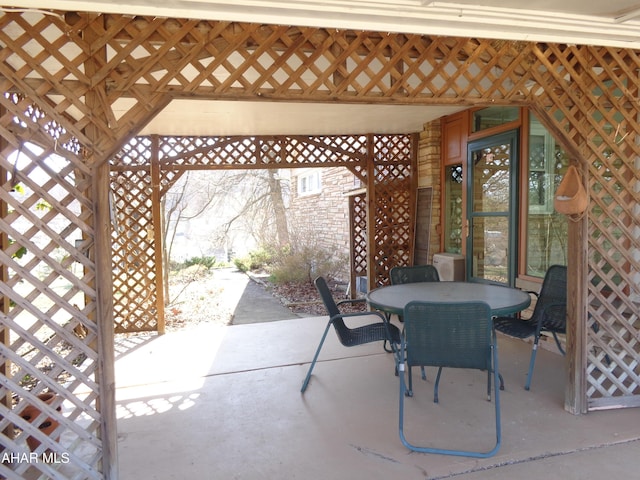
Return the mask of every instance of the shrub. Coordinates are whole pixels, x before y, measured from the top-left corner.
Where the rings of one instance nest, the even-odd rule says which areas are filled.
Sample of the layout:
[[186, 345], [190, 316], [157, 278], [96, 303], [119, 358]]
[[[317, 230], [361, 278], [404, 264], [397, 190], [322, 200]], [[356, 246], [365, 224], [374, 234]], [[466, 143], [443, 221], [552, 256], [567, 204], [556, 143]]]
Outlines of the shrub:
[[193, 257], [189, 259], [185, 260], [184, 265], [185, 267], [189, 267], [195, 265], [200, 265], [208, 269], [212, 268], [212, 267], [216, 266], [217, 262], [216, 258], [212, 256], [203, 256], [199, 257]]
[[288, 251], [278, 256], [270, 271], [273, 281], [278, 284], [289, 283], [299, 283], [310, 282], [319, 275], [328, 278], [333, 278], [340, 272], [344, 270], [348, 263], [348, 259], [343, 255], [335, 255], [335, 253], [311, 246], [304, 246], [298, 249]]
[[249, 252], [247, 256], [243, 257], [234, 258], [234, 265], [242, 272], [264, 269], [273, 263], [274, 254], [273, 249], [265, 248], [259, 248], [259, 249]]

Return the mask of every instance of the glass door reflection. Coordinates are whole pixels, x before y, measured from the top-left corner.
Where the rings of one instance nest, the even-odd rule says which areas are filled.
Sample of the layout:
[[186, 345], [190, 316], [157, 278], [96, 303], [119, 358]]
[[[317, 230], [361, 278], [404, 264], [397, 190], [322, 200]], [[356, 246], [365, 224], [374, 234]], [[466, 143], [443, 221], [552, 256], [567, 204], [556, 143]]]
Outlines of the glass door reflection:
[[515, 228], [512, 212], [515, 212], [515, 190], [516, 182], [515, 167], [517, 163], [517, 130], [474, 142], [469, 145], [468, 159], [471, 178], [468, 187], [468, 203], [467, 269], [470, 280], [512, 285], [514, 281], [515, 253]]

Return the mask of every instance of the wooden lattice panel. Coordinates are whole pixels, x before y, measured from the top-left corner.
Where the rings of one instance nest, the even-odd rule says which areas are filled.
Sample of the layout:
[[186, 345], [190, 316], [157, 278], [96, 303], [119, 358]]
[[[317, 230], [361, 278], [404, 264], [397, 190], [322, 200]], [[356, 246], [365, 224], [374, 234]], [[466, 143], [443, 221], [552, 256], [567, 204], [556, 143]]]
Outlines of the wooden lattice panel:
[[370, 253], [369, 259], [373, 264], [369, 269], [373, 278], [369, 279], [370, 289], [389, 284], [389, 271], [396, 266], [412, 265], [413, 259], [413, 243], [412, 239], [415, 225], [415, 194], [412, 190], [412, 172], [415, 168], [413, 162], [412, 139], [410, 135], [390, 137], [382, 135], [376, 136], [372, 177], [369, 182], [373, 203], [369, 218], [375, 219], [375, 227], [369, 234], [371, 239], [370, 248], [374, 251]]
[[[0, 406], [4, 431], [14, 424], [61, 453], [60, 443], [40, 435], [17, 415], [34, 393], [49, 387], [65, 398], [62, 414], [47, 410], [81, 440], [71, 445], [69, 469], [79, 469], [85, 479], [111, 475], [113, 458], [102, 438], [116, 433], [112, 411], [97, 412], [96, 400], [103, 392], [96, 357], [111, 358], [112, 348], [99, 334], [92, 315], [111, 319], [97, 298], [94, 282], [103, 273], [95, 268], [108, 249], [97, 252], [99, 221], [84, 212], [101, 212], [96, 190], [85, 183], [96, 175], [96, 167], [110, 159], [174, 97], [217, 99], [477, 105], [523, 105], [530, 106], [586, 174], [591, 206], [576, 228], [585, 232], [584, 243], [570, 247], [580, 257], [573, 271], [581, 283], [572, 313], [577, 329], [588, 337], [569, 365], [586, 374], [588, 408], [639, 405], [638, 371], [639, 227], [640, 126], [637, 117], [639, 52], [621, 48], [436, 37], [391, 33], [133, 16], [70, 13], [66, 14], [0, 13], [0, 89], [11, 94], [0, 98], [0, 167], [6, 172], [1, 193], [4, 277], [1, 283], [3, 299], [3, 360], [11, 365], [0, 374], [1, 396], [18, 398], [18, 404]], [[389, 181], [370, 189], [376, 210], [386, 215], [403, 190], [403, 173], [389, 169]], [[45, 373], [37, 366], [48, 357], [71, 375], [69, 385], [54, 381], [57, 369]], [[25, 141], [39, 144], [43, 151], [23, 151], [28, 163], [14, 172], [14, 154]], [[1, 446], [11, 451], [24, 446], [25, 433], [0, 436]], [[397, 255], [392, 245], [378, 246], [375, 256], [382, 270], [391, 267], [387, 254]], [[19, 479], [29, 467], [22, 464], [0, 465], [0, 474]], [[72, 476], [44, 463], [32, 466], [46, 477], [65, 478]], [[29, 193], [19, 201], [11, 192], [15, 178], [29, 186]], [[60, 153], [69, 168], [47, 165], [47, 155]], [[83, 339], [67, 331], [76, 321], [87, 330]], [[36, 166], [45, 173], [42, 184], [29, 178]], [[27, 373], [37, 380], [31, 391], [20, 383]], [[87, 459], [78, 454], [84, 441], [95, 451]], [[23, 260], [14, 258], [23, 245], [29, 253]], [[581, 365], [580, 349], [587, 348], [587, 365]], [[42, 198], [49, 202], [45, 212], [35, 208]], [[61, 345], [71, 345], [70, 354], [56, 350]], [[70, 234], [81, 231], [79, 246]], [[61, 293], [57, 281], [72, 287]], [[393, 225], [383, 218], [381, 227]], [[83, 273], [72, 273], [79, 264]]]
[[[640, 297], [640, 208], [640, 163], [639, 126], [637, 114], [639, 57], [633, 51], [612, 52], [607, 48], [549, 46], [547, 50], [535, 49], [535, 53], [547, 67], [547, 72], [537, 78], [541, 85], [546, 85], [540, 99], [545, 108], [539, 112], [547, 117], [547, 121], [576, 142], [572, 156], [583, 163], [590, 195], [590, 206], [588, 211], [587, 256], [588, 320], [586, 352], [588, 361], [586, 372], [588, 407], [592, 409], [640, 405], [640, 323], [638, 316]], [[568, 89], [549, 88], [550, 84], [573, 85]]]
[[[151, 237], [143, 237], [140, 232], [161, 226], [152, 224], [153, 207], [149, 200], [153, 188], [151, 175], [152, 163], [160, 169], [160, 198], [186, 169], [269, 168], [346, 166], [363, 180], [367, 177], [367, 162], [372, 154], [381, 165], [373, 179], [374, 185], [388, 183], [387, 175], [397, 175], [394, 167], [399, 164], [404, 176], [412, 175], [409, 165], [414, 154], [410, 135], [345, 135], [340, 136], [198, 137], [135, 137], [111, 161], [112, 187], [117, 222], [113, 231], [114, 301], [116, 332], [129, 332], [155, 330], [157, 326], [155, 318], [162, 306], [157, 303], [155, 279], [162, 276], [161, 267], [153, 262], [156, 252]], [[397, 220], [402, 217], [395, 231], [384, 230], [371, 232], [375, 236], [383, 236], [382, 249], [393, 243], [395, 250], [391, 258], [396, 265], [409, 261], [411, 254], [410, 232], [413, 224], [411, 203], [410, 182], [402, 184], [393, 181], [393, 187], [386, 186], [383, 191], [400, 187], [401, 193], [395, 192], [393, 200]], [[366, 221], [363, 230], [354, 235], [354, 275], [367, 275]], [[376, 276], [382, 278], [387, 276], [388, 266], [382, 265]], [[366, 212], [366, 202], [358, 206], [365, 209], [360, 215]]]
[[114, 224], [112, 232], [112, 253], [114, 296], [114, 316], [116, 333], [151, 331], [157, 331], [158, 311], [156, 285], [155, 281], [158, 274], [155, 261], [155, 252], [154, 231], [151, 196], [152, 190], [150, 173], [145, 169], [125, 172], [112, 172], [111, 190], [113, 194]]
[[[99, 362], [96, 346], [98, 335], [96, 316], [95, 266], [91, 257], [93, 249], [93, 204], [87, 193], [90, 189], [91, 172], [79, 155], [79, 143], [49, 116], [35, 99], [6, 93], [0, 97], [0, 118], [6, 134], [0, 153], [0, 168], [3, 174], [0, 198], [3, 208], [0, 230], [4, 247], [0, 252], [2, 267], [0, 328], [4, 342], [0, 344], [0, 360], [4, 366], [0, 380], [0, 426], [0, 450], [13, 456], [0, 464], [0, 476], [4, 478], [34, 478], [38, 473], [44, 478], [63, 478], [73, 475], [83, 478], [100, 478], [99, 465], [103, 452], [99, 432], [102, 422], [98, 402], [101, 386], [96, 378]], [[30, 455], [29, 437], [41, 443], [34, 454], [40, 455], [40, 462], [26, 461], [22, 454]], [[52, 404], [46, 404], [37, 397], [46, 393], [54, 394]], [[53, 430], [49, 435], [37, 427], [48, 422], [52, 424]], [[27, 415], [31, 405], [44, 414]], [[64, 460], [64, 463], [44, 462], [43, 458]], [[7, 128], [17, 134], [6, 135]], [[51, 452], [42, 457], [47, 448]]]
[[[157, 137], [159, 154], [158, 158], [163, 171], [177, 171], [187, 169], [209, 169], [294, 168], [314, 166], [330, 167], [335, 166], [344, 166], [361, 173], [366, 165], [368, 137], [363, 135], [319, 136], [294, 136], [274, 135], [268, 136], [187, 137], [183, 136]], [[116, 158], [112, 165], [121, 170], [134, 165], [148, 165], [150, 161], [150, 146], [153, 140], [148, 137], [136, 137]], [[129, 154], [134, 154], [130, 160]]]

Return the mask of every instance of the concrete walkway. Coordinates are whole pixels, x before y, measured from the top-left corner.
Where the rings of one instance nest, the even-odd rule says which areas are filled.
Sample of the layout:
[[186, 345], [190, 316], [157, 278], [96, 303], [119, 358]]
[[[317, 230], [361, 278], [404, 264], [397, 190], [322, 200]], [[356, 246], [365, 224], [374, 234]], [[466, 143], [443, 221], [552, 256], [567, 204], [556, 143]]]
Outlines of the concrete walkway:
[[233, 313], [231, 324], [236, 325], [267, 322], [297, 318], [300, 317], [289, 310], [276, 298], [272, 294], [261, 281], [259, 277], [252, 277], [234, 268], [215, 270], [215, 277], [223, 286], [225, 295], [224, 302]]

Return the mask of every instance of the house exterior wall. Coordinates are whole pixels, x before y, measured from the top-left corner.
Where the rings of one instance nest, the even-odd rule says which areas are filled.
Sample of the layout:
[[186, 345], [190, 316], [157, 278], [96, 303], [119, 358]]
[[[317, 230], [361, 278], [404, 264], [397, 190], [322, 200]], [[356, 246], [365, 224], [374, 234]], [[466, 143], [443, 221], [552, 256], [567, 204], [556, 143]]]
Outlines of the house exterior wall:
[[418, 188], [422, 188], [429, 187], [433, 188], [432, 199], [430, 245], [429, 251], [430, 253], [429, 263], [432, 263], [432, 259], [433, 253], [441, 252], [442, 248], [440, 240], [441, 218], [441, 168], [442, 163], [441, 154], [441, 120], [437, 119], [429, 123], [425, 124], [423, 130], [420, 134], [418, 149]]
[[[349, 278], [349, 209], [347, 193], [361, 186], [358, 178], [347, 169], [342, 167], [329, 167], [331, 168], [296, 169], [291, 176], [291, 200], [288, 213], [290, 222], [289, 226], [294, 246], [309, 246], [333, 253], [336, 259], [344, 259], [345, 269], [339, 276], [339, 280], [347, 282]], [[313, 193], [301, 193], [299, 187], [301, 178], [317, 171], [320, 175], [320, 190]]]
[[[293, 242], [297, 245], [309, 245], [349, 258], [349, 214], [347, 193], [363, 186], [357, 177], [344, 167], [331, 167], [319, 169], [295, 169], [291, 176], [291, 200], [288, 212]], [[418, 150], [418, 188], [433, 187], [430, 245], [429, 252], [436, 253], [441, 251], [440, 236], [441, 146], [441, 121], [438, 119], [426, 124], [420, 134]], [[304, 194], [299, 191], [299, 183], [301, 178], [315, 171], [319, 171], [321, 178], [321, 190], [315, 193]], [[350, 275], [346, 267], [340, 280], [347, 280]]]

